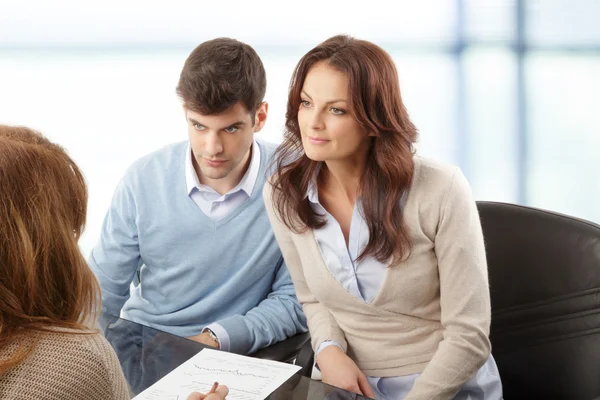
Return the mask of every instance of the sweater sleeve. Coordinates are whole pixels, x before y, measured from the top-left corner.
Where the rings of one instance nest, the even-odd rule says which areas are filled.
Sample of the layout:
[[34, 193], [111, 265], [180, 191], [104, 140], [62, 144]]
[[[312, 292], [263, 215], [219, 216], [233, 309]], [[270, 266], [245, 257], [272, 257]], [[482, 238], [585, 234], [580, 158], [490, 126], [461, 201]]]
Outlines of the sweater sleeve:
[[105, 347], [104, 360], [110, 387], [109, 391], [112, 393], [111, 399], [118, 400], [126, 400], [130, 399], [128, 385], [116, 354], [112, 348], [104, 338], [102, 337], [103, 346]]
[[127, 183], [127, 175], [118, 185], [113, 196], [112, 202], [103, 222], [100, 240], [91, 253], [88, 259], [88, 263], [95, 275], [101, 287], [103, 311], [115, 316], [119, 316], [121, 309], [130, 296], [130, 285], [139, 266], [141, 261], [138, 238], [138, 232], [135, 220], [135, 204], [131, 189]]
[[[82, 398], [93, 400], [109, 399], [114, 400], [130, 400], [128, 385], [121, 368], [117, 355], [102, 334], [95, 333], [80, 337], [82, 347], [73, 346], [73, 337], [67, 337], [68, 340], [62, 339], [66, 344], [66, 348], [71, 348], [71, 352], [74, 352], [73, 348], [78, 349], [76, 353], [79, 359], [72, 362], [78, 361], [78, 369], [65, 372], [78, 383], [70, 389], [74, 392], [72, 397], [65, 395], [61, 398]], [[73, 378], [78, 375], [77, 379]]]
[[234, 315], [218, 321], [218, 324], [226, 330], [229, 338], [229, 346], [228, 351], [241, 354], [249, 354], [274, 343], [281, 341], [298, 333], [306, 332], [306, 319], [295, 296], [293, 284], [285, 264], [280, 258], [275, 277], [271, 286], [271, 290], [266, 299], [262, 300], [257, 306], [251, 309], [244, 315]]
[[311, 292], [305, 280], [301, 257], [292, 239], [292, 233], [281, 220], [274, 209], [272, 198], [273, 192], [272, 187], [270, 183], [266, 183], [263, 190], [263, 196], [265, 204], [275, 237], [281, 250], [291, 276], [298, 300], [302, 306], [307, 319], [308, 326], [311, 336], [311, 341], [314, 351], [323, 341], [330, 340], [337, 342], [345, 351], [347, 348], [347, 343], [343, 332], [331, 314], [315, 297]]
[[489, 357], [491, 346], [488, 338], [491, 314], [486, 258], [482, 230], [475, 202], [472, 198], [470, 187], [464, 175], [457, 168], [441, 206], [434, 248], [438, 261], [440, 288], [441, 321], [443, 328], [443, 338], [434, 356], [415, 383], [405, 400], [436, 399], [451, 399], [467, 380], [471, 378]]

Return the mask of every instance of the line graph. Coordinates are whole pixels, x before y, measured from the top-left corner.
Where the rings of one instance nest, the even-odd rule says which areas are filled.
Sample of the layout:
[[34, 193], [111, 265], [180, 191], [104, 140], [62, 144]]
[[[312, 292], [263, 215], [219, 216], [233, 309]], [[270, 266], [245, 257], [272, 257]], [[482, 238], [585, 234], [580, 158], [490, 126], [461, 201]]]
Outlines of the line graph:
[[205, 367], [195, 364], [194, 365], [197, 370], [197, 373], [190, 372], [186, 372], [186, 375], [192, 376], [193, 375], [198, 375], [203, 373], [203, 370], [207, 374], [212, 374], [216, 373], [241, 377], [247, 377], [245, 376], [253, 377], [259, 379], [269, 379], [269, 376], [260, 375], [250, 372], [245, 372], [238, 369], [233, 369], [235, 370], [230, 369], [212, 368]]
[[185, 400], [191, 392], [207, 393], [214, 382], [228, 386], [229, 390], [228, 400], [261, 400], [265, 398], [298, 371], [300, 367], [275, 361], [258, 359], [211, 349], [204, 349], [165, 377], [135, 398], [135, 400]]

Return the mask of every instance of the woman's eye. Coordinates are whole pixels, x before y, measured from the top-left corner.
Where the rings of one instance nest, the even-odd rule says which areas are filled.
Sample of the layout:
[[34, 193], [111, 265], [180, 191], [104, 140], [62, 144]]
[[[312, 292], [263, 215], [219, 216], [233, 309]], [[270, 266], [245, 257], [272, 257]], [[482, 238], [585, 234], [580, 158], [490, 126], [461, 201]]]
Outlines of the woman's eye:
[[339, 109], [334, 107], [335, 108], [331, 108], [330, 110], [333, 114], [337, 115], [341, 115], [345, 113], [344, 110]]
[[304, 107], [310, 107], [310, 105], [311, 105], [309, 101], [303, 100], [302, 99], [301, 104]]

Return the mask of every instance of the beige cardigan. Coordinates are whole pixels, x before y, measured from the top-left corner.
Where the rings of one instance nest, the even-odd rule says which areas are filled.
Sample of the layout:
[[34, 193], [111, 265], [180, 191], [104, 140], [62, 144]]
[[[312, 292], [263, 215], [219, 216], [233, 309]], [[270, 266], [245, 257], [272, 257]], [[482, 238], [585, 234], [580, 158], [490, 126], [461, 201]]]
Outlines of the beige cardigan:
[[273, 207], [271, 184], [265, 185], [263, 195], [274, 232], [293, 280], [297, 295], [307, 317], [314, 348], [326, 340], [335, 340], [347, 348], [347, 353], [367, 376], [388, 377], [421, 373], [407, 399], [450, 399], [460, 388], [485, 363], [490, 353], [489, 331], [490, 319], [490, 303], [486, 260], [482, 232], [477, 210], [468, 183], [459, 169], [416, 156], [414, 181], [406, 199], [404, 214], [412, 245], [411, 256], [400, 265], [389, 269], [377, 296], [367, 304], [346, 291], [329, 271], [322, 258], [312, 230], [299, 234], [292, 233], [279, 219]]
[[[56, 332], [48, 332], [40, 333], [40, 340], [38, 345], [30, 355], [19, 365], [13, 368], [0, 377], [0, 399], [24, 400], [125, 400], [130, 398], [127, 385], [117, 357], [110, 345], [100, 333], [82, 335], [66, 333], [66, 329], [57, 329]], [[0, 350], [0, 359], [5, 359], [17, 349], [17, 342]]]

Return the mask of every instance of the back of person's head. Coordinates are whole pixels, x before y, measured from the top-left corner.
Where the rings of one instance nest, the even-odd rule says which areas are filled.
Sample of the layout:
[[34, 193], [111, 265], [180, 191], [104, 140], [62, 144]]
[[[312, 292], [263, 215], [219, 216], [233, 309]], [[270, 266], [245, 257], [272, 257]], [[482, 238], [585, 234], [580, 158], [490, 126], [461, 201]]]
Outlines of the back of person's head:
[[213, 115], [222, 113], [238, 102], [242, 103], [253, 116], [255, 112], [264, 99], [266, 88], [266, 73], [262, 62], [258, 55], [252, 47], [235, 39], [225, 38], [217, 38], [203, 43], [196, 47], [188, 57], [182, 70], [177, 88], [177, 92], [187, 108], [195, 112], [206, 115]]
[[410, 187], [414, 171], [414, 144], [417, 139], [417, 130], [411, 121], [402, 101], [398, 73], [392, 58], [385, 50], [373, 43], [344, 35], [338, 35], [330, 38], [315, 47], [302, 57], [295, 69], [291, 80], [287, 107], [284, 139], [275, 156], [278, 174], [273, 177], [274, 189], [282, 194], [274, 198], [276, 207], [288, 227], [297, 232], [321, 227], [324, 223], [323, 217], [315, 213], [307, 202], [305, 195], [310, 181], [320, 166], [320, 162], [311, 160], [304, 154], [298, 116], [302, 100], [302, 91], [307, 75], [316, 64], [323, 63], [335, 70], [344, 73], [348, 79], [349, 107], [350, 114], [373, 139], [368, 154], [364, 172], [360, 182], [360, 192], [364, 216], [369, 229], [369, 242], [359, 259], [371, 254], [382, 263], [391, 260], [394, 265], [410, 253], [410, 243], [399, 203], [403, 195]]
[[22, 361], [35, 346], [36, 333], [56, 327], [70, 328], [85, 331], [86, 323], [93, 319], [99, 302], [99, 288], [96, 280], [79, 250], [78, 241], [85, 223], [87, 206], [87, 189], [83, 176], [78, 167], [62, 148], [48, 140], [39, 133], [27, 128], [0, 125], [0, 349], [18, 338], [25, 344], [7, 360], [0, 360], [0, 374]]

